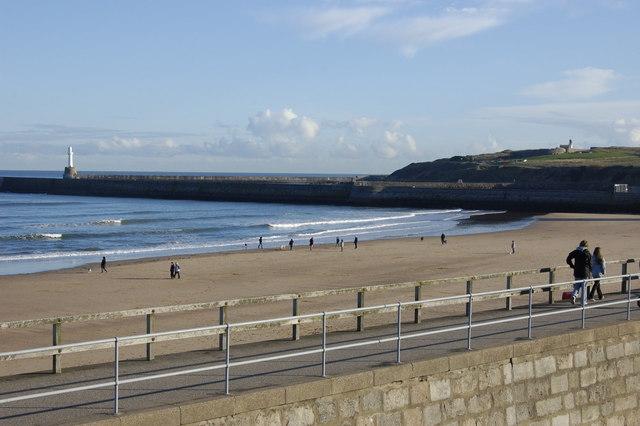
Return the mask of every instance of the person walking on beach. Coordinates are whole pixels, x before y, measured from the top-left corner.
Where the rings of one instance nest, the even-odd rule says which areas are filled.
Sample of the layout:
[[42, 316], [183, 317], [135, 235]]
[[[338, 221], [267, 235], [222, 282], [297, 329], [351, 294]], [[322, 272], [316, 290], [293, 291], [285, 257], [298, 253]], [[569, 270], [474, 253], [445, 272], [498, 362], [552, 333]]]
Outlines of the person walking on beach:
[[515, 251], [516, 245], [514, 240], [512, 240], [511, 245], [511, 254], [515, 254]]
[[575, 304], [578, 293], [582, 288], [582, 298], [585, 305], [586, 303], [586, 296], [585, 291], [587, 291], [586, 284], [586, 279], [590, 278], [592, 267], [592, 256], [588, 249], [588, 243], [586, 240], [582, 240], [576, 249], [569, 253], [566, 260], [567, 264], [573, 269], [573, 274], [576, 282], [573, 286], [572, 298], [571, 303]]
[[180, 273], [180, 266], [176, 261], [174, 269], [174, 276], [178, 279], [180, 279], [181, 278]]
[[354, 248], [357, 249], [358, 247], [358, 239], [357, 235], [354, 239]]
[[261, 235], [259, 238], [258, 248], [263, 248], [263, 238]]
[[344, 250], [344, 240], [340, 240], [340, 247], [342, 253]]
[[310, 251], [313, 249], [314, 241], [313, 237], [311, 237], [309, 241], [309, 247]]
[[174, 262], [171, 262], [170, 269], [170, 278], [173, 279], [175, 278], [175, 266]]
[[292, 250], [294, 244], [294, 240], [292, 239], [290, 239], [289, 244], [290, 250]]
[[340, 238], [338, 237], [336, 237], [336, 246], [337, 248], [340, 244]]
[[[592, 262], [592, 274], [593, 278], [599, 278], [603, 277], [606, 273], [606, 261], [603, 255], [600, 247], [596, 247], [594, 250]], [[594, 296], [597, 291], [598, 294], [598, 299], [603, 301], [604, 297], [600, 287], [600, 280], [595, 280], [593, 284], [589, 294], [588, 299], [592, 301], [594, 300]]]
[[441, 244], [443, 245], [447, 243], [445, 234], [443, 233], [442, 233], [440, 238], [441, 240]]
[[105, 272], [105, 273], [107, 272], [106, 263], [106, 257], [103, 256], [101, 262], [101, 273]]

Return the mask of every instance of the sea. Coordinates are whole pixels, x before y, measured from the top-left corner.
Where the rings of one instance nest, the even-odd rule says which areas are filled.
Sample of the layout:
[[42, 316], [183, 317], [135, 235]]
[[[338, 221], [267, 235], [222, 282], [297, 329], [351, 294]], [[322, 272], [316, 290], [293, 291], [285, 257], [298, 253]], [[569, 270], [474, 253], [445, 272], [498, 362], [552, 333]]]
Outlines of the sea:
[[[32, 273], [98, 264], [104, 255], [109, 262], [168, 256], [177, 258], [191, 254], [257, 249], [258, 239], [262, 237], [264, 249], [279, 248], [294, 240], [294, 248], [308, 245], [311, 237], [315, 244], [335, 244], [337, 238], [349, 245], [357, 237], [360, 243], [376, 239], [409, 238], [438, 238], [443, 233], [449, 236], [519, 229], [526, 227], [536, 219], [529, 217], [519, 217], [511, 220], [485, 221], [468, 220], [474, 216], [500, 212], [458, 209], [377, 208], [324, 205], [301, 205], [272, 203], [230, 202], [52, 195], [46, 194], [20, 194], [0, 192], [0, 275]], [[60, 171], [0, 171], [0, 176], [62, 178]], [[213, 173], [174, 173], [95, 172], [95, 174], [221, 175]], [[235, 174], [239, 176], [249, 176], [253, 174]]]

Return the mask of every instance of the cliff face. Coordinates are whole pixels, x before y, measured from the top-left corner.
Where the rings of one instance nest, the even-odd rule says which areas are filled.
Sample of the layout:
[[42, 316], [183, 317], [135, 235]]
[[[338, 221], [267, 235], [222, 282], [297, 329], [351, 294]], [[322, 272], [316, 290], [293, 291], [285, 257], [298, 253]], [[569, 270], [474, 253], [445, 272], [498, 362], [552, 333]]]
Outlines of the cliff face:
[[505, 151], [499, 153], [474, 156], [461, 156], [438, 160], [431, 162], [413, 163], [389, 175], [385, 180], [392, 181], [407, 181], [456, 182], [460, 180], [464, 182], [512, 182], [537, 184], [602, 185], [611, 185], [617, 183], [624, 183], [632, 185], [640, 185], [640, 149], [636, 148], [597, 148], [569, 154], [558, 154], [551, 150]]

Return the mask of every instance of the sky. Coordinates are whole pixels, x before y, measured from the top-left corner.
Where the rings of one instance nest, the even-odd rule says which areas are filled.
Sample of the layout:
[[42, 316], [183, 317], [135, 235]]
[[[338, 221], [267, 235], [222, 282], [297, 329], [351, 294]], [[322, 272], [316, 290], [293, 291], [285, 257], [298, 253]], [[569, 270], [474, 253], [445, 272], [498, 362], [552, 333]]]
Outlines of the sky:
[[640, 0], [279, 0], [265, 1], [163, 0], [0, 0], [0, 170], [62, 170], [67, 164], [67, 148], [72, 145], [77, 171], [136, 171], [325, 174], [388, 174], [409, 164], [454, 156], [524, 149], [553, 148], [572, 140], [575, 147], [608, 146], [640, 146]]

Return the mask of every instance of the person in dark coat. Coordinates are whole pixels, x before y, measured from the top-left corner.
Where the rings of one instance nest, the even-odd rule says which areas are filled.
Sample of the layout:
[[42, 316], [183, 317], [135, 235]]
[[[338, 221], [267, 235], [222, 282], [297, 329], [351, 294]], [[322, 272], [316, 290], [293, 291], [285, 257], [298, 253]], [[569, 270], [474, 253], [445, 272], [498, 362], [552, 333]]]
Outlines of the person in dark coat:
[[106, 257], [102, 257], [101, 264], [101, 273], [103, 272], [107, 272], [106, 263]]
[[[596, 247], [593, 254], [592, 261], [592, 275], [594, 279], [603, 277], [606, 273], [606, 261], [603, 255], [602, 251], [600, 247]], [[598, 279], [593, 282], [592, 288], [589, 294], [588, 299], [593, 300], [597, 291], [599, 300], [603, 300], [604, 298], [600, 285], [600, 280]]]
[[573, 274], [576, 281], [583, 280], [574, 284], [572, 295], [572, 302], [574, 305], [580, 289], [582, 289], [582, 299], [586, 299], [586, 283], [584, 280], [591, 278], [592, 260], [592, 256], [588, 249], [588, 243], [586, 240], [582, 240], [576, 249], [569, 253], [566, 260], [567, 264], [573, 269]]

